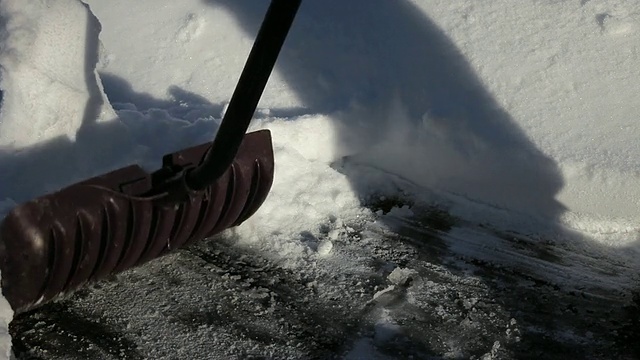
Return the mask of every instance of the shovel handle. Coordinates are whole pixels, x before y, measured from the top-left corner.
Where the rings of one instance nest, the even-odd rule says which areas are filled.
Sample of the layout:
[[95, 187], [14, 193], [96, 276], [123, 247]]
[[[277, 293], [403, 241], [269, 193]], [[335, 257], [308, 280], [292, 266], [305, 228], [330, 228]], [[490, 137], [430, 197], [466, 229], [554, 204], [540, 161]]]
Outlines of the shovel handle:
[[293, 21], [302, 0], [272, 0], [246, 62], [216, 136], [211, 147], [200, 165], [186, 174], [186, 183], [192, 190], [202, 190], [219, 178], [226, 170], [231, 165], [251, 121], [259, 101]]

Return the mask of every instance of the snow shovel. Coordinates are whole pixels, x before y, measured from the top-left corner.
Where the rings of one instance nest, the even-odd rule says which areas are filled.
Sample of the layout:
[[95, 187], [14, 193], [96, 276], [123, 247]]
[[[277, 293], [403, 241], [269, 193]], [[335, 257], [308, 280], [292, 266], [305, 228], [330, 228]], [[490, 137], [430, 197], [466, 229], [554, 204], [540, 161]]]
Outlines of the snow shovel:
[[270, 132], [265, 130], [245, 134], [300, 4], [301, 0], [272, 0], [214, 141], [165, 155], [162, 168], [150, 174], [137, 165], [128, 166], [72, 185], [17, 206], [7, 215], [0, 226], [0, 267], [3, 293], [16, 314], [27, 311], [71, 292], [86, 284], [139, 265], [196, 241], [205, 238], [242, 223], [258, 209], [266, 198], [273, 182], [274, 161]]

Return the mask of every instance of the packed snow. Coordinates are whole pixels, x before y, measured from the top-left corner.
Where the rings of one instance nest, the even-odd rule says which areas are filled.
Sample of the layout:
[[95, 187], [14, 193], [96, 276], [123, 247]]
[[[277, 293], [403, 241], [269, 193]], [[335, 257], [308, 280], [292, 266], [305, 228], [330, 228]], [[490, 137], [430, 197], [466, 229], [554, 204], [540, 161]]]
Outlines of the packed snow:
[[[257, 214], [234, 231], [239, 244], [263, 250], [270, 259], [284, 268], [299, 269], [313, 259], [334, 259], [337, 273], [351, 265], [336, 246], [343, 224], [378, 216], [362, 204], [372, 196], [408, 196], [438, 207], [466, 221], [553, 239], [569, 251], [582, 251], [619, 262], [631, 273], [611, 288], [625, 288], [640, 264], [637, 260], [640, 228], [640, 78], [640, 3], [634, 0], [523, 1], [516, 6], [509, 1], [417, 0], [394, 2], [386, 0], [304, 0], [258, 108], [251, 130], [267, 128], [273, 133], [277, 172], [270, 196]], [[269, 1], [245, 0], [185, 0], [180, 2], [67, 0], [5, 0], [0, 3], [0, 217], [18, 203], [91, 176], [135, 162], [156, 170], [163, 154], [213, 139]], [[530, 272], [547, 273], [557, 281], [597, 281], [594, 270], [575, 267], [568, 276], [563, 269], [539, 269], [534, 262], [522, 265]], [[398, 267], [389, 271], [389, 286], [375, 293], [374, 300], [407, 285], [415, 274], [412, 269]], [[0, 356], [10, 357], [11, 341], [7, 329], [13, 313], [3, 297], [0, 306]], [[476, 230], [454, 229], [452, 248], [460, 254], [478, 256], [482, 252], [464, 241]], [[382, 310], [372, 342], [383, 341], [398, 331], [398, 324]], [[348, 358], [376, 358], [370, 342], [364, 338], [350, 351]], [[413, 216], [411, 208], [400, 205], [384, 216], [403, 219]], [[506, 253], [505, 259], [487, 258], [509, 264]]]

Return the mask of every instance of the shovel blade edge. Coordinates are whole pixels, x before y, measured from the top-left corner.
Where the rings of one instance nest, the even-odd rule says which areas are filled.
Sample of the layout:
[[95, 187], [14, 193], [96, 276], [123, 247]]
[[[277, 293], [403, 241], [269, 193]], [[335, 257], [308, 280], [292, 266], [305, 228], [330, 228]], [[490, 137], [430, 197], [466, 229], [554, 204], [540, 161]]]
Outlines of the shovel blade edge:
[[[273, 181], [274, 159], [271, 138], [268, 129], [246, 134], [232, 164], [221, 177], [202, 191], [190, 191], [179, 201], [163, 201], [173, 195], [169, 193], [153, 193], [154, 179], [162, 170], [150, 175], [137, 165], [128, 166], [75, 184], [16, 206], [0, 224], [0, 266], [3, 294], [16, 313], [23, 312], [70, 293], [82, 286], [139, 265], [199, 240], [240, 224], [256, 212], [267, 197]], [[198, 165], [212, 144], [207, 143], [166, 155], [163, 159], [163, 169], [187, 170]]]

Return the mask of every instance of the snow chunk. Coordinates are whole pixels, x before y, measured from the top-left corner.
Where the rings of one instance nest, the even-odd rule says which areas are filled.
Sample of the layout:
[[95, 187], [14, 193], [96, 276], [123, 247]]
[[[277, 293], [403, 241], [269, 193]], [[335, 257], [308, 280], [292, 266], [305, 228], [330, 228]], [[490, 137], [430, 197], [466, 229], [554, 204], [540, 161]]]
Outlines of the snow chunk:
[[317, 248], [318, 255], [322, 256], [326, 256], [330, 253], [333, 248], [333, 244], [332, 241], [327, 240], [322, 242], [318, 245], [318, 250]]
[[399, 286], [405, 286], [409, 285], [413, 278], [417, 273], [417, 271], [410, 269], [397, 267], [389, 274], [387, 278], [393, 284]]
[[387, 293], [392, 291], [396, 289], [395, 285], [391, 285], [386, 288], [382, 290], [378, 291], [374, 294], [373, 299], [374, 300], [378, 299], [379, 297]]

